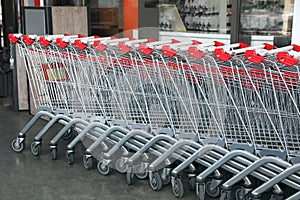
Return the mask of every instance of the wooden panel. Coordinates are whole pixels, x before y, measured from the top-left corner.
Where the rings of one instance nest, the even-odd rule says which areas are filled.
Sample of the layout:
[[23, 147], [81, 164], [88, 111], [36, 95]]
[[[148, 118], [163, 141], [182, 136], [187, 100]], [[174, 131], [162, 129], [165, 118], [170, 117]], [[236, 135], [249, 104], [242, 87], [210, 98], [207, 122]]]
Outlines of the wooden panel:
[[18, 48], [16, 48], [16, 56], [17, 74], [18, 93], [18, 106], [19, 110], [27, 110], [29, 109], [28, 98], [28, 89], [27, 78], [24, 60], [20, 55]]
[[91, 18], [91, 25], [108, 26], [119, 26], [119, 21], [118, 8], [93, 8], [91, 12], [92, 17]]
[[88, 35], [88, 25], [87, 12], [87, 8], [85, 7], [73, 7], [64, 6], [62, 7], [52, 7], [52, 22], [53, 34], [62, 34], [66, 33], [71, 34], [77, 34]]

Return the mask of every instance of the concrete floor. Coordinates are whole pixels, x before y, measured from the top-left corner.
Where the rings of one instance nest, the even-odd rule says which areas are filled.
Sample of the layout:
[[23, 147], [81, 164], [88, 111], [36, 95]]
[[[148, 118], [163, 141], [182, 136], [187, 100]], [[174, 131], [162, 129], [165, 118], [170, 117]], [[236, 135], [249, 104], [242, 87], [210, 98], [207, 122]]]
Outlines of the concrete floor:
[[[17, 153], [13, 152], [10, 146], [11, 141], [17, 136], [17, 134], [32, 117], [27, 111], [19, 112], [14, 112], [11, 106], [2, 102], [0, 97], [0, 194], [0, 200], [14, 200], [18, 199], [45, 200], [58, 200], [62, 199], [75, 200], [95, 200], [99, 199], [103, 200], [114, 200], [130, 199], [134, 200], [147, 199], [167, 199], [169, 200], [176, 199], [172, 193], [170, 185], [164, 186], [162, 190], [158, 192], [153, 191], [149, 185], [148, 180], [139, 180], [132, 186], [127, 186], [125, 175], [113, 171], [112, 175], [106, 176], [100, 175], [96, 169], [88, 171], [82, 166], [81, 157], [85, 148], [76, 148], [75, 154], [76, 158], [74, 166], [68, 166], [65, 157], [65, 151], [67, 142], [61, 141], [58, 147], [58, 159], [55, 161], [51, 160], [48, 142], [61, 126], [55, 125], [43, 140], [43, 149], [42, 153], [39, 157], [35, 157], [31, 154], [30, 145], [36, 133], [45, 125], [45, 121], [41, 120], [29, 132], [26, 139], [26, 149], [21, 153]], [[190, 191], [186, 188], [183, 200], [196, 199], [196, 195], [194, 191]]]

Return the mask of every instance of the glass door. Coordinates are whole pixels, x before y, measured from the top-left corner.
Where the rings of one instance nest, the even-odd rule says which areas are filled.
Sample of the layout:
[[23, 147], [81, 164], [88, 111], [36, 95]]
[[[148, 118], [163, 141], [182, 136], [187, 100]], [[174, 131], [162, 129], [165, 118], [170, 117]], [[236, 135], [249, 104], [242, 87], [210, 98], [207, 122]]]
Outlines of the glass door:
[[262, 42], [264, 39], [267, 43], [273, 40], [275, 46], [284, 46], [290, 44], [291, 42], [292, 27], [294, 8], [294, 0], [241, 0], [240, 25], [240, 38], [245, 41], [249, 43]]

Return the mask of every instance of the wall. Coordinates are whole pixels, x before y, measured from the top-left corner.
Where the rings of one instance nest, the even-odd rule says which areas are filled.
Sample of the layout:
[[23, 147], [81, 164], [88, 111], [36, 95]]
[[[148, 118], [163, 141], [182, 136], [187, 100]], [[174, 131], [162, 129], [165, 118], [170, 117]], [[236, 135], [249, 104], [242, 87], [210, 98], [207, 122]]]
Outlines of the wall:
[[294, 4], [294, 8], [293, 25], [292, 38], [292, 42], [293, 44], [297, 44], [300, 45], [300, 26], [297, 24], [299, 24], [300, 14], [300, 0], [295, 0]]

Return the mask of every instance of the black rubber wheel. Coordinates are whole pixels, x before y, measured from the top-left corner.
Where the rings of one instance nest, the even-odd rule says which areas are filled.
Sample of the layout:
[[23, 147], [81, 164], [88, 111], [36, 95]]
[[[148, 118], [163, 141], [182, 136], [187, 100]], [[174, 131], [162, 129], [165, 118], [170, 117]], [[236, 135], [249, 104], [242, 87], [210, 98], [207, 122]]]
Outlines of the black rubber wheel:
[[52, 160], [56, 160], [57, 158], [57, 149], [56, 148], [52, 148], [50, 149], [51, 153], [51, 158]]
[[71, 152], [67, 154], [67, 162], [69, 165], [73, 165], [75, 161], [75, 157], [74, 152]]
[[208, 196], [213, 197], [211, 198], [215, 198], [219, 196], [220, 194], [220, 188], [218, 185], [216, 188], [212, 188], [211, 186], [212, 182], [211, 180], [207, 182], [206, 185], [205, 190]]
[[175, 178], [174, 183], [172, 185], [172, 191], [175, 196], [179, 198], [183, 197], [184, 193], [184, 188], [182, 182], [180, 178]]
[[23, 151], [25, 147], [25, 145], [24, 141], [20, 143], [16, 141], [19, 139], [15, 138], [17, 139], [12, 140], [11, 145], [12, 148], [14, 152], [15, 152], [19, 153]]
[[194, 191], [196, 190], [196, 177], [194, 176], [190, 177], [188, 177], [188, 180], [189, 190]]
[[120, 159], [116, 160], [115, 164], [116, 170], [120, 173], [126, 173], [128, 170], [128, 164], [127, 166], [124, 162], [123, 164], [121, 157]]
[[154, 191], [158, 191], [161, 190], [162, 186], [162, 180], [158, 172], [153, 172], [152, 177], [150, 175], [149, 180], [149, 182], [151, 187]]
[[136, 165], [135, 166], [135, 175], [138, 179], [143, 180], [147, 178], [148, 176], [148, 171], [146, 169], [142, 169], [141, 167], [141, 163]]
[[110, 167], [107, 165], [103, 164], [102, 160], [101, 162], [100, 160], [97, 165], [98, 172], [103, 175], [108, 175], [110, 172]]
[[83, 165], [86, 170], [91, 170], [93, 167], [93, 158], [91, 157], [86, 157], [84, 154], [83, 159]]
[[32, 144], [31, 142], [31, 151], [34, 156], [39, 156], [41, 152], [41, 145], [37, 143], [33, 142]]

